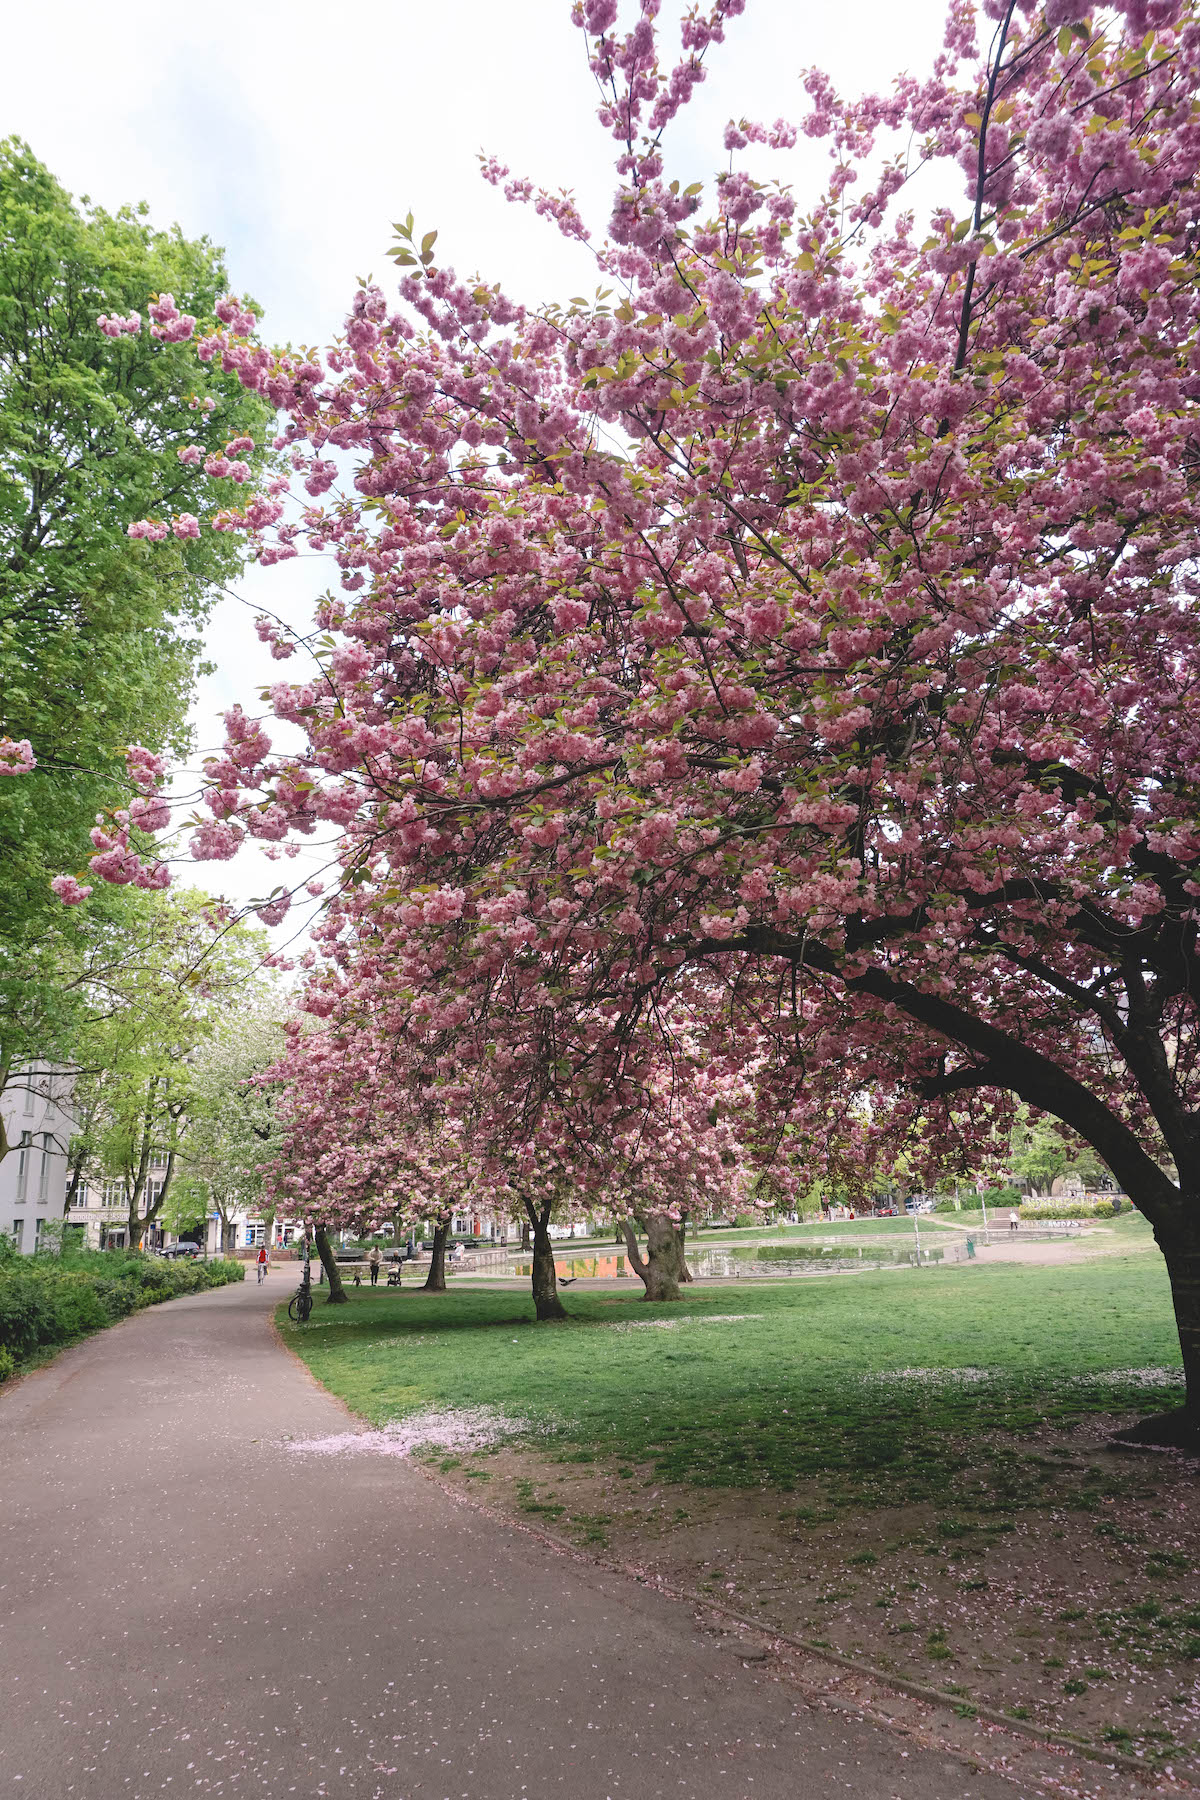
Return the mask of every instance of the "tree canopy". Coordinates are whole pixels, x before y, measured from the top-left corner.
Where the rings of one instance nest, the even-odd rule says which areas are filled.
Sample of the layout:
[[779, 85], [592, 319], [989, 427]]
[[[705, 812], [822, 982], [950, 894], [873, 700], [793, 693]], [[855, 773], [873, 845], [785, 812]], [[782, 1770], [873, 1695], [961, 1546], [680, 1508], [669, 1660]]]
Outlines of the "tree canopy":
[[[154, 546], [127, 536], [129, 523], [158, 508], [210, 522], [240, 487], [237, 478], [209, 479], [203, 465], [233, 439], [262, 444], [270, 408], [224, 370], [200, 366], [166, 326], [113, 337], [100, 322], [173, 294], [191, 314], [210, 319], [229, 284], [221, 253], [206, 241], [152, 228], [142, 207], [112, 213], [70, 196], [24, 143], [0, 142], [0, 738], [29, 743], [36, 766], [4, 782], [0, 819], [0, 1023], [6, 1060], [68, 1046], [72, 1027], [63, 984], [87, 952], [90, 926], [65, 914], [48, 890], [51, 878], [80, 864], [96, 814], [131, 802], [123, 752], [131, 742], [180, 757], [189, 749], [186, 716], [202, 646], [202, 625], [217, 587], [241, 567], [241, 547], [227, 534], [207, 531]], [[242, 447], [242, 468], [261, 468], [262, 453]]]
[[[181, 1172], [195, 1118], [211, 1126], [215, 1096], [216, 1034], [221, 1033], [230, 1058], [245, 1061], [269, 1001], [261, 968], [266, 949], [263, 933], [238, 923], [215, 933], [208, 898], [191, 890], [172, 894], [136, 894], [134, 916], [123, 923], [121, 962], [106, 965], [86, 990], [89, 1014], [79, 1025], [73, 1047], [78, 1070], [73, 1110], [80, 1128], [70, 1150], [73, 1166], [83, 1178], [120, 1183], [127, 1215], [127, 1244], [136, 1248], [170, 1201], [177, 1172]], [[226, 1131], [240, 1137], [233, 1096], [226, 1096]]]
[[[1200, 869], [1196, 453], [1200, 307], [1200, 21], [1190, 0], [1125, 0], [1094, 21], [1081, 0], [954, 6], [935, 69], [885, 95], [845, 101], [813, 73], [804, 132], [832, 144], [831, 182], [807, 209], [741, 153], [795, 142], [796, 127], [730, 121], [727, 164], [708, 193], [669, 179], [663, 140], [738, 0], [687, 16], [681, 61], [664, 65], [649, 16], [624, 35], [609, 0], [577, 7], [617, 151], [617, 188], [596, 300], [529, 314], [486, 283], [459, 280], [406, 220], [397, 250], [403, 311], [366, 285], [328, 355], [264, 354], [251, 332], [223, 328], [201, 344], [287, 411], [291, 454], [309, 499], [282, 522], [243, 506], [237, 522], [272, 557], [294, 554], [298, 537], [337, 558], [343, 591], [320, 602], [317, 674], [272, 689], [274, 714], [306, 734], [305, 750], [276, 756], [261, 720], [233, 711], [197, 846], [227, 856], [248, 832], [345, 822], [345, 884], [324, 936], [331, 972], [312, 1002], [333, 1012], [383, 982], [406, 1030], [470, 1061], [502, 1040], [541, 1045], [545, 1091], [620, 1061], [667, 1003], [752, 1046], [768, 1108], [814, 1141], [865, 1089], [894, 1138], [982, 1159], [1002, 1153], [1017, 1100], [1060, 1119], [1101, 1156], [1151, 1220], [1170, 1269], [1191, 1400], [1172, 1430], [1200, 1431], [1200, 1121], [1197, 916]], [[911, 175], [931, 161], [958, 166], [967, 189], [961, 213], [938, 207], [920, 228], [904, 205]], [[512, 180], [505, 190], [587, 237], [573, 202]], [[882, 162], [877, 141], [892, 131], [912, 148]], [[331, 446], [353, 458], [353, 479], [340, 488]]]

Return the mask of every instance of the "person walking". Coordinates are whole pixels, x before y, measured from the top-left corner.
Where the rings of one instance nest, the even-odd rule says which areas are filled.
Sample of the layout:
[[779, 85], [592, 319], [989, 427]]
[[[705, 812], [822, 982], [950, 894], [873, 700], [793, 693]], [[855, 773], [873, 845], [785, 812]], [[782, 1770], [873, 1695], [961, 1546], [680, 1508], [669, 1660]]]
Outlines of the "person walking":
[[1017, 1232], [1019, 1224], [1019, 1215], [1016, 1209], [1011, 1209], [1009, 1215], [1009, 1223], [1010, 1233]]
[[259, 1246], [256, 1260], [258, 1285], [261, 1285], [266, 1278], [269, 1266], [269, 1253], [265, 1242]]
[[373, 1246], [368, 1256], [368, 1264], [370, 1268], [371, 1285], [376, 1286], [379, 1272], [382, 1259], [378, 1246]]

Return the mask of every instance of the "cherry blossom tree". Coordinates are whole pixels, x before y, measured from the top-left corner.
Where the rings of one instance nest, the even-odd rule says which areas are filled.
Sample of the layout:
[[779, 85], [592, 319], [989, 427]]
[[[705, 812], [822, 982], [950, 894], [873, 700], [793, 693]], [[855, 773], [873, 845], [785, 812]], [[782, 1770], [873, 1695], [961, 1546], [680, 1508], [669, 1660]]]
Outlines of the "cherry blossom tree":
[[[741, 1141], [735, 1122], [751, 1106], [753, 1090], [740, 1075], [704, 1058], [679, 1024], [640, 1043], [621, 1072], [564, 1078], [561, 1063], [547, 1071], [543, 1043], [518, 1042], [504, 1026], [521, 1015], [491, 1014], [487, 1033], [423, 1041], [396, 1033], [387, 967], [369, 974], [361, 954], [334, 978], [328, 971], [314, 976], [305, 1000], [324, 1020], [317, 1030], [292, 1022], [287, 1052], [269, 1078], [283, 1084], [278, 1138], [267, 1183], [276, 1205], [329, 1231], [431, 1220], [435, 1228], [429, 1289], [444, 1290], [444, 1248], [452, 1210], [474, 1204], [522, 1216], [531, 1231], [532, 1291], [538, 1320], [562, 1319], [549, 1225], [596, 1212], [623, 1219], [632, 1262], [652, 1299], [678, 1298], [678, 1280], [687, 1278], [681, 1236], [689, 1212], [737, 1206], [742, 1187]], [[635, 1223], [648, 1235], [644, 1259], [633, 1234]]]
[[[880, 97], [844, 101], [814, 72], [802, 132], [832, 146], [831, 181], [811, 207], [754, 170], [795, 128], [731, 120], [725, 166], [708, 195], [668, 179], [664, 135], [740, 0], [686, 16], [679, 60], [663, 63], [651, 0], [622, 32], [615, 0], [576, 6], [617, 154], [618, 193], [597, 263], [608, 294], [536, 315], [437, 264], [432, 239], [402, 228], [399, 311], [373, 286], [357, 293], [344, 338], [323, 357], [268, 352], [236, 312], [198, 348], [283, 410], [281, 438], [305, 495], [294, 512], [259, 494], [224, 516], [270, 562], [307, 545], [336, 559], [342, 590], [317, 607], [316, 674], [272, 689], [273, 712], [306, 733], [303, 754], [274, 756], [264, 723], [233, 711], [196, 852], [230, 856], [243, 839], [342, 824], [348, 900], [415, 1028], [449, 1032], [485, 1016], [498, 983], [520, 1014], [555, 1014], [568, 1058], [587, 1068], [601, 1025], [610, 1046], [631, 1043], [665, 995], [685, 1003], [701, 972], [727, 993], [729, 1029], [765, 1025], [797, 1126], [814, 1065], [868, 1061], [900, 1127], [988, 1154], [1017, 1101], [1060, 1120], [1097, 1151], [1152, 1223], [1170, 1275], [1189, 1393], [1185, 1409], [1145, 1428], [1158, 1441], [1200, 1433], [1200, 1092], [1197, 1088], [1197, 464], [1200, 24], [1192, 0], [1121, 0], [1101, 19], [1080, 0], [955, 0], [936, 66]], [[967, 198], [916, 226], [916, 175], [933, 163], [958, 165]], [[485, 174], [580, 238], [588, 233], [573, 204], [485, 164]], [[281, 660], [297, 645], [263, 622]]]

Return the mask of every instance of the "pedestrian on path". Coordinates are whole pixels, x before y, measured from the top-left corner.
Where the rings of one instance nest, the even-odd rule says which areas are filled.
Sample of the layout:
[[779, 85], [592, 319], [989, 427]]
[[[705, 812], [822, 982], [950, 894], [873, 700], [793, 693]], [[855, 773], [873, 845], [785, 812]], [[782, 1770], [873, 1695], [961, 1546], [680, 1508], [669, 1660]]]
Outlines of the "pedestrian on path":
[[257, 1268], [257, 1280], [260, 1286], [267, 1276], [269, 1265], [269, 1252], [264, 1242], [259, 1248], [256, 1260]]
[[1010, 1233], [1014, 1233], [1018, 1230], [1019, 1222], [1019, 1215], [1016, 1209], [1011, 1209], [1009, 1215], [1009, 1225]]
[[369, 1253], [368, 1262], [370, 1268], [371, 1286], [377, 1285], [378, 1276], [382, 1258], [378, 1246], [374, 1246]]

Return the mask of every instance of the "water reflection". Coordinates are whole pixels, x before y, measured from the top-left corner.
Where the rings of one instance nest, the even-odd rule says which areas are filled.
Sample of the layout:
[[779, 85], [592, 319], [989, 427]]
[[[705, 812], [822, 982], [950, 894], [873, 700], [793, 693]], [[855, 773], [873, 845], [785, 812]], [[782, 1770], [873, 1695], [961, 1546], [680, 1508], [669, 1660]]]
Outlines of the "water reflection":
[[[555, 1259], [556, 1276], [576, 1279], [581, 1276], [606, 1277], [626, 1276], [630, 1273], [625, 1255], [611, 1255], [583, 1258]], [[532, 1261], [527, 1259], [514, 1263], [513, 1272], [518, 1275], [532, 1275]]]
[[[915, 1262], [915, 1249], [910, 1245], [833, 1243], [813, 1243], [704, 1249], [688, 1257], [696, 1276], [754, 1277], [796, 1275], [873, 1267], [909, 1266]], [[941, 1261], [945, 1252], [941, 1248], [928, 1250], [922, 1247], [922, 1263]]]

